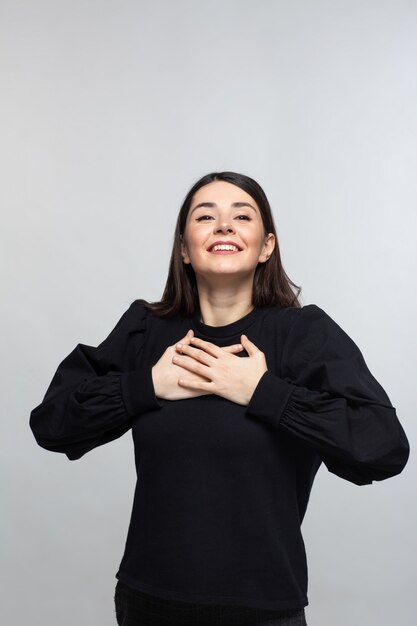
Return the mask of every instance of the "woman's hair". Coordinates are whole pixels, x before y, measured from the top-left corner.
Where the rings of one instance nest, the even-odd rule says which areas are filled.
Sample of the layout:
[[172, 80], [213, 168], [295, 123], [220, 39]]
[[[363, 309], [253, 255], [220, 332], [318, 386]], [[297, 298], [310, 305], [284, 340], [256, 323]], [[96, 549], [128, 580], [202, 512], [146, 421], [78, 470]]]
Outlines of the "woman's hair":
[[[239, 187], [249, 194], [256, 202], [260, 210], [263, 223], [265, 236], [269, 233], [275, 234], [275, 246], [269, 259], [263, 263], [258, 263], [254, 276], [252, 298], [252, 306], [257, 307], [278, 304], [283, 307], [301, 307], [298, 297], [302, 289], [291, 281], [284, 270], [281, 259], [277, 235], [269, 202], [261, 186], [253, 179], [245, 175], [229, 171], [209, 173], [198, 180], [188, 192], [178, 215], [174, 237], [168, 276], [161, 301], [149, 303], [143, 300], [145, 307], [158, 317], [166, 318], [178, 314], [182, 317], [191, 317], [199, 308], [199, 298], [195, 274], [191, 264], [184, 264], [181, 252], [181, 237], [184, 233], [188, 213], [195, 193], [202, 187], [214, 181], [221, 180], [231, 183]], [[293, 292], [291, 286], [295, 287], [297, 294]]]

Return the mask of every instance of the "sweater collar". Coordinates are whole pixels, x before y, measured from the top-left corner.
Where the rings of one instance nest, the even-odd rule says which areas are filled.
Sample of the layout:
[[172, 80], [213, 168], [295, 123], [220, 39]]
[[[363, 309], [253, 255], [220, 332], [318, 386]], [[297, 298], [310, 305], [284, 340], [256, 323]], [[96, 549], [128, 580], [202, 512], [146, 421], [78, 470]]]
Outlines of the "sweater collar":
[[254, 309], [241, 318], [229, 324], [221, 326], [210, 326], [201, 321], [201, 313], [199, 309], [196, 310], [192, 318], [193, 327], [197, 336], [216, 339], [228, 338], [237, 336], [239, 341], [241, 334], [248, 330], [251, 325], [256, 321], [265, 307], [254, 308]]

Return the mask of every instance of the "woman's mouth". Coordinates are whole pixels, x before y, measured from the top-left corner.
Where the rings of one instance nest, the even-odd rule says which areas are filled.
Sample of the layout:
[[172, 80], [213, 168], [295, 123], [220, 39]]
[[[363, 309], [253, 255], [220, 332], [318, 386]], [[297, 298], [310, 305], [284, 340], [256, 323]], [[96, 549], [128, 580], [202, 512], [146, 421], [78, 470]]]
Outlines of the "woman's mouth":
[[212, 254], [235, 254], [241, 251], [237, 250], [223, 250], [221, 249], [219, 250], [208, 251]]
[[213, 254], [235, 254], [240, 251], [238, 247], [230, 244], [218, 244], [209, 249], [208, 251]]

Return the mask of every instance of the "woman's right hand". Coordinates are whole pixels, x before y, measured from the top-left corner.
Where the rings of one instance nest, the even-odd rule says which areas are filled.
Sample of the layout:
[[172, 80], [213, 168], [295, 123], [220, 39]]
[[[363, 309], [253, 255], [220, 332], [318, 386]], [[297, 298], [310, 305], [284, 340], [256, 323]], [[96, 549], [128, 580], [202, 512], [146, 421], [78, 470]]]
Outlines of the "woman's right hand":
[[[184, 375], [184, 368], [173, 363], [172, 359], [176, 352], [175, 345], [179, 343], [190, 345], [190, 340], [195, 335], [191, 328], [185, 336], [167, 348], [158, 361], [152, 368], [152, 378], [156, 397], [161, 399], [172, 400], [186, 399], [211, 394], [200, 390], [194, 390], [181, 387], [178, 383], [178, 379]], [[221, 348], [234, 354], [243, 350], [239, 343]], [[196, 380], [210, 382], [207, 378], [194, 373], [192, 380]]]

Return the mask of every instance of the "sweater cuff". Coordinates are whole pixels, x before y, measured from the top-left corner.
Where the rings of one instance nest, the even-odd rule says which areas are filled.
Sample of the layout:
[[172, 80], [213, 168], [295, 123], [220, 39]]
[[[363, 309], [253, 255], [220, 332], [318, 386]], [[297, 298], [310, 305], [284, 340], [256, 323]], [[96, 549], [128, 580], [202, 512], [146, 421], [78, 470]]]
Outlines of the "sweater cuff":
[[272, 374], [267, 370], [260, 379], [256, 387], [246, 408], [246, 414], [256, 417], [275, 427], [279, 426], [281, 419], [291, 395], [297, 386], [288, 382], [281, 378]]
[[121, 374], [120, 379], [121, 387], [121, 391], [126, 410], [129, 416], [135, 416], [135, 415], [162, 408], [162, 403], [156, 398], [152, 375], [152, 366], [147, 366]]

